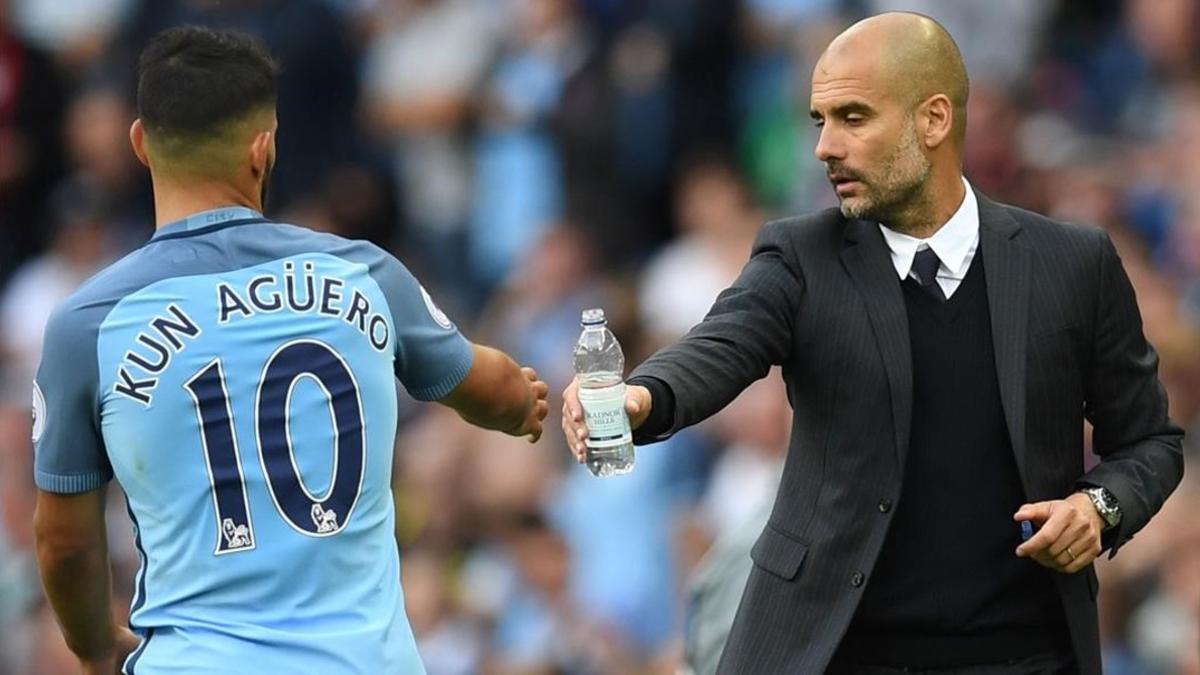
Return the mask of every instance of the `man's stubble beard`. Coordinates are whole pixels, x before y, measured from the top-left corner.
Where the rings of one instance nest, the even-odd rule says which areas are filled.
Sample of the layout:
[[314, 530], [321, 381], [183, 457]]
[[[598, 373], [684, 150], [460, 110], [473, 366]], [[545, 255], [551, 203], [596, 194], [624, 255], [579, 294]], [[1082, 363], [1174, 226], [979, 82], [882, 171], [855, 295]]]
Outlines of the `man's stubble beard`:
[[865, 195], [857, 200], [840, 200], [840, 210], [845, 218], [852, 219], [877, 221], [885, 224], [902, 220], [901, 216], [917, 206], [928, 182], [931, 169], [931, 164], [921, 151], [914, 122], [910, 119], [903, 133], [901, 141], [877, 173], [878, 179], [869, 183], [861, 180]]

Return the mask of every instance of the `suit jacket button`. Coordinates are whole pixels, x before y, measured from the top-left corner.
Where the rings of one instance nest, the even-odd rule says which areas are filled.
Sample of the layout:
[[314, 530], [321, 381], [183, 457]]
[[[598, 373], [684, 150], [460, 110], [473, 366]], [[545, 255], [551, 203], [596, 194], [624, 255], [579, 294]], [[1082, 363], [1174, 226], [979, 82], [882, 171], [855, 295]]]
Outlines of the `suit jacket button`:
[[851, 582], [854, 587], [861, 587], [863, 584], [865, 579], [864, 575], [860, 572], [857, 571], [852, 574]]
[[880, 500], [878, 504], [878, 508], [880, 512], [886, 514], [891, 510], [892, 506], [892, 501], [886, 498]]

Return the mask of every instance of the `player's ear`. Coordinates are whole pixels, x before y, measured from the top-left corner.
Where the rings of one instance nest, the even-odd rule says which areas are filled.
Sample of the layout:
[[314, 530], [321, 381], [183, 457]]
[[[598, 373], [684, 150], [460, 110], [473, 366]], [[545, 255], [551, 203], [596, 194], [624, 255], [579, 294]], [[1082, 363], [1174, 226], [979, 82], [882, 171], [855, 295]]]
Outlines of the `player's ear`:
[[272, 159], [274, 144], [274, 131], [262, 131], [255, 136], [250, 147], [250, 161], [252, 170], [256, 178], [260, 177], [269, 172]]
[[142, 121], [139, 117], [132, 124], [129, 131], [130, 142], [134, 153], [142, 164], [147, 167], [150, 167], [148, 156], [145, 147], [145, 129]]

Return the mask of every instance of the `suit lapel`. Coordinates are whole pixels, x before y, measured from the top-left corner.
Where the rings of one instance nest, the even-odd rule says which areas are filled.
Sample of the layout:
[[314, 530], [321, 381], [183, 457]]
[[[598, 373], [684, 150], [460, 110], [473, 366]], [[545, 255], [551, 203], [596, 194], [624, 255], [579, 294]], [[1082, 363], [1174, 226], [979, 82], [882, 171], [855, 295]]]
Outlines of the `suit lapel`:
[[1031, 286], [1032, 251], [1021, 243], [1019, 235], [1021, 227], [1004, 208], [977, 193], [980, 212], [980, 249], [983, 256], [997, 376], [1002, 404], [1011, 442], [1019, 472], [1028, 491], [1029, 485], [1026, 467], [1026, 382], [1028, 317]]
[[902, 475], [908, 449], [912, 411], [912, 357], [906, 307], [897, 275], [891, 262], [889, 250], [877, 225], [863, 221], [849, 221], [846, 230], [846, 244], [841, 253], [842, 263], [856, 285], [864, 301], [885, 368], [891, 395], [898, 475]]
[[[1019, 472], [1027, 489], [1025, 422], [1026, 418], [1026, 384], [1027, 340], [1032, 252], [1019, 241], [1020, 226], [1006, 210], [977, 192], [980, 214], [980, 253], [983, 257], [997, 375], [1004, 414]], [[864, 301], [887, 375], [891, 396], [898, 466], [902, 472], [908, 452], [912, 410], [912, 356], [906, 309], [901, 289], [886, 244], [876, 224], [863, 221], [849, 221], [846, 227], [846, 243], [840, 258]]]

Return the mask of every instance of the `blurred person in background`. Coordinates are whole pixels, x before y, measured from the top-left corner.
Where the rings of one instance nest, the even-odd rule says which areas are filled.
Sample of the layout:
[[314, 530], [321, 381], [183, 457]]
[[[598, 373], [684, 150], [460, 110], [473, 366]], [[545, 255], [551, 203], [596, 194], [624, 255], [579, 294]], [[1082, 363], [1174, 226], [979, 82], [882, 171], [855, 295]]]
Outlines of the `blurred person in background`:
[[715, 673], [752, 566], [750, 551], [758, 535], [766, 525], [782, 472], [791, 420], [785, 391], [773, 377], [752, 384], [712, 419], [722, 440], [727, 444], [713, 469], [713, 475], [702, 501], [700, 512], [711, 546], [688, 576], [684, 660], [691, 674], [704, 675]]
[[[573, 210], [590, 215], [583, 224], [598, 240], [606, 267], [625, 270], [649, 247], [663, 242], [671, 233], [671, 197], [680, 160], [709, 147], [732, 147], [734, 138], [731, 75], [733, 69], [737, 2], [730, 0], [689, 3], [672, 0], [650, 0], [643, 3], [611, 2], [611, 15], [624, 11], [621, 27], [608, 44], [609, 55], [593, 61], [565, 107], [570, 115], [558, 121], [563, 134], [568, 193]], [[600, 2], [584, 2], [595, 16]], [[604, 83], [586, 80], [602, 71]], [[622, 192], [626, 198], [614, 201], [609, 194]]]
[[695, 158], [682, 173], [676, 191], [675, 199], [679, 236], [664, 246], [648, 261], [638, 293], [640, 318], [655, 348], [675, 341], [701, 320], [719, 293], [733, 282], [751, 250], [762, 216], [754, 207], [747, 186], [732, 164], [715, 154]]
[[1179, 502], [1189, 508], [1186, 518], [1176, 519], [1178, 527], [1171, 535], [1162, 556], [1165, 565], [1148, 600], [1140, 605], [1131, 618], [1130, 628], [1134, 644], [1141, 661], [1157, 672], [1195, 675], [1200, 672], [1200, 665], [1195, 647], [1200, 643], [1200, 524], [1195, 517], [1200, 505], [1200, 490], [1194, 489]]
[[[46, 613], [38, 588], [32, 525], [36, 492], [29, 478], [34, 469], [28, 441], [31, 429], [26, 392], [40, 357], [44, 328], [53, 308], [110, 258], [106, 202], [96, 191], [69, 181], [57, 188], [52, 209], [54, 213], [50, 249], [20, 267], [0, 296], [0, 672], [61, 672], [52, 665], [73, 663], [53, 621]], [[123, 506], [112, 513], [124, 513]]]
[[11, 22], [10, 0], [0, 0], [0, 284], [4, 283], [19, 262], [40, 250], [47, 243], [37, 225], [45, 215], [41, 201], [59, 180], [63, 165], [61, 135], [64, 92], [61, 81], [50, 58], [20, 35]]
[[616, 307], [622, 304], [620, 292], [599, 275], [595, 239], [573, 221], [565, 220], [545, 226], [544, 234], [530, 244], [503, 284], [496, 291], [480, 316], [479, 331], [522, 361], [535, 367], [552, 386], [568, 383], [573, 376], [570, 364], [565, 364], [561, 358], [565, 345], [571, 345], [578, 336], [580, 308], [598, 306]]
[[24, 389], [32, 379], [40, 358], [45, 326], [54, 308], [111, 258], [112, 249], [109, 237], [112, 231], [111, 208], [107, 199], [97, 186], [81, 181], [70, 180], [60, 185], [53, 200], [55, 213], [49, 250], [18, 269], [0, 297], [0, 377], [5, 389]]
[[517, 511], [509, 522], [500, 524], [501, 555], [514, 571], [514, 583], [498, 614], [484, 671], [498, 675], [530, 675], [542, 673], [593, 673], [622, 672], [621, 664], [614, 662], [625, 652], [613, 644], [616, 636], [604, 632], [600, 626], [590, 626], [574, 604], [568, 590], [571, 551], [561, 537], [536, 513]]
[[482, 629], [472, 618], [461, 613], [451, 572], [453, 566], [448, 557], [427, 547], [406, 548], [402, 575], [405, 592], [405, 610], [409, 617], [425, 669], [432, 675], [473, 675], [479, 672], [484, 656]]
[[[162, 672], [227, 673], [233, 663], [284, 672], [374, 673], [423, 670], [411, 628], [403, 611], [390, 475], [396, 426], [397, 381], [417, 400], [439, 401], [472, 425], [538, 441], [546, 411], [546, 383], [499, 351], [468, 342], [401, 263], [373, 245], [269, 221], [261, 215], [276, 154], [276, 64], [262, 46], [243, 33], [188, 27], [165, 30], [151, 41], [139, 62], [137, 117], [129, 132], [134, 154], [149, 168], [154, 185], [156, 233], [146, 245], [106, 269], [60, 305], [50, 319], [33, 391], [37, 556], [46, 595], [85, 673]], [[115, 623], [105, 512], [107, 484], [116, 477], [125, 492], [142, 559], [128, 629]]]
[[[1052, 108], [1069, 113], [1083, 131], [1117, 133], [1140, 139], [1152, 137], [1164, 128], [1168, 107], [1166, 103], [1174, 88], [1192, 78], [1198, 46], [1196, 25], [1200, 18], [1193, 0], [1122, 0], [1118, 2], [1079, 3], [1061, 2], [1051, 32], [1056, 38], [1047, 42], [1047, 47], [1053, 57], [1049, 83], [1053, 88], [1046, 93]], [[1033, 8], [1047, 3], [1030, 3]]]
[[36, 644], [33, 619], [39, 599], [37, 571], [33, 551], [32, 515], [35, 492], [27, 481], [33, 466], [28, 451], [30, 421], [24, 395], [6, 392], [0, 398], [0, 673], [27, 673], [36, 662], [32, 657], [32, 645]]
[[[1155, 351], [1145, 340], [1133, 291], [1109, 238], [1102, 230], [1073, 227], [993, 202], [975, 192], [962, 175], [968, 83], [960, 52], [946, 29], [923, 14], [889, 13], [863, 19], [833, 40], [814, 69], [810, 114], [821, 129], [815, 152], [842, 202], [839, 209], [767, 225], [738, 281], [721, 295], [703, 322], [678, 343], [655, 354], [630, 376], [626, 404], [638, 444], [660, 440], [715, 413], [774, 365], [782, 365], [796, 416], [788, 464], [770, 520], [750, 553], [755, 564], [719, 667], [722, 672], [762, 671], [900, 673], [914, 668], [961, 672], [1101, 672], [1093, 561], [1106, 548], [1113, 554], [1156, 513], [1182, 476], [1182, 430], [1169, 419]], [[576, 383], [564, 392], [563, 429], [580, 462], [586, 454]], [[1086, 417], [1095, 427], [1093, 448], [1102, 462], [1085, 472], [1081, 428]], [[1023, 543], [1016, 520], [1038, 528]]]
[[86, 186], [105, 202], [109, 211], [105, 228], [120, 252], [131, 250], [144, 241], [150, 232], [148, 225], [154, 214], [153, 196], [150, 181], [128, 149], [128, 123], [135, 115], [132, 107], [116, 84], [104, 82], [85, 85], [68, 105], [64, 125], [64, 137], [69, 168], [68, 181]]
[[1196, 517], [1200, 504], [1200, 478], [1190, 472], [1160, 513], [1138, 536], [1138, 544], [1117, 557], [1096, 565], [1106, 595], [1112, 587], [1117, 597], [1108, 599], [1103, 621], [1118, 630], [1106, 644], [1105, 673], [1194, 673], [1200, 651], [1200, 564], [1196, 557], [1200, 552], [1200, 521]]
[[637, 459], [637, 470], [619, 480], [600, 481], [583, 467], [573, 466], [554, 489], [547, 516], [571, 550], [570, 595], [582, 616], [634, 663], [658, 673], [677, 660], [678, 638], [683, 620], [680, 590], [694, 561], [686, 515], [692, 512], [700, 496], [695, 476], [703, 467], [699, 465], [711, 451], [700, 431], [681, 434]]
[[369, 125], [384, 144], [396, 178], [401, 205], [400, 222], [406, 231], [393, 233], [393, 239], [422, 252], [431, 279], [451, 293], [456, 293], [454, 281], [467, 261], [464, 248], [473, 187], [467, 127], [475, 119], [475, 98], [499, 49], [504, 24], [493, 3], [482, 0], [387, 0], [378, 7], [377, 33], [364, 54], [363, 73], [364, 105]]
[[802, 119], [809, 75], [822, 45], [826, 44], [841, 28], [841, 2], [833, 0], [744, 0], [739, 24], [741, 47], [735, 83], [735, 98], [739, 123], [737, 142], [753, 192], [764, 204], [773, 209], [808, 208], [831, 203], [821, 174], [804, 158], [812, 141], [810, 127], [796, 123]]
[[503, 50], [481, 93], [481, 127], [474, 149], [475, 188], [468, 246], [472, 271], [484, 292], [492, 289], [504, 279], [525, 248], [538, 239], [544, 227], [564, 214], [565, 205], [561, 149], [548, 124], [561, 99], [568, 79], [587, 61], [591, 43], [575, 12], [574, 0], [514, 0], [513, 20], [507, 28]]
[[[990, 2], [963, 2], [955, 0], [865, 0], [866, 10], [870, 15], [893, 11], [908, 11], [936, 17], [952, 35], [972, 35], [971, 39], [961, 41], [962, 55], [974, 87], [978, 85], [1009, 88], [1019, 83], [1030, 70], [1038, 51], [1045, 26], [1055, 9], [1055, 2], [1027, 2], [1023, 0], [997, 0]], [[977, 30], [986, 25], [987, 31]]]
[[72, 0], [68, 12], [61, 0], [6, 0], [10, 4], [13, 23], [21, 33], [41, 49], [53, 55], [62, 68], [69, 73], [79, 75], [105, 51], [110, 40], [118, 33], [138, 3], [137, 0]]

